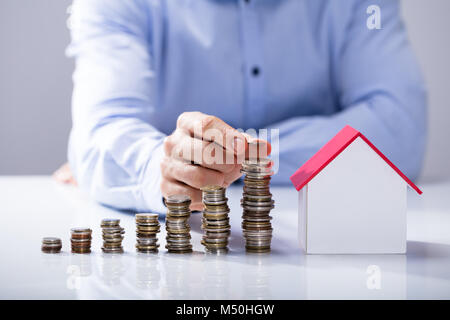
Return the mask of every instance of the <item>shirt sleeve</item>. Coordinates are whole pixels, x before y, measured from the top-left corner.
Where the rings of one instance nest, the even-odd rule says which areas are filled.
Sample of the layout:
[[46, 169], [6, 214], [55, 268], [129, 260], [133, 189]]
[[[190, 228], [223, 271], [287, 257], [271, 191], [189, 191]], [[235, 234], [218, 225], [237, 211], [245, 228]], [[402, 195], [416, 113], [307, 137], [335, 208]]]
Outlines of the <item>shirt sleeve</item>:
[[69, 143], [69, 162], [79, 185], [100, 203], [117, 208], [139, 211], [153, 211], [160, 212], [164, 210], [160, 188], [160, 164], [163, 154], [162, 142], [165, 136], [151, 125], [148, 120], [156, 110], [154, 95], [155, 78], [150, 47], [151, 27], [147, 8], [144, 2], [112, 0], [79, 0], [73, 2], [70, 23], [72, 41], [67, 51], [68, 55], [75, 57], [76, 65], [73, 77], [74, 85], [72, 108], [73, 125]]
[[[289, 177], [343, 127], [348, 124], [360, 131], [366, 136], [394, 163], [410, 178], [415, 179], [419, 176], [423, 160], [426, 136], [426, 93], [422, 76], [409, 44], [405, 28], [400, 17], [399, 3], [395, 0], [371, 1], [356, 1], [342, 41], [334, 45], [331, 56], [333, 66], [331, 72], [336, 92], [336, 98], [340, 111], [330, 116], [319, 116], [297, 117], [274, 125], [270, 128], [279, 129], [279, 139], [272, 140], [273, 152], [279, 151], [279, 172], [273, 178], [274, 182], [289, 183]], [[366, 13], [367, 6], [377, 4], [381, 10], [381, 29], [368, 29], [365, 21], [369, 17]]]

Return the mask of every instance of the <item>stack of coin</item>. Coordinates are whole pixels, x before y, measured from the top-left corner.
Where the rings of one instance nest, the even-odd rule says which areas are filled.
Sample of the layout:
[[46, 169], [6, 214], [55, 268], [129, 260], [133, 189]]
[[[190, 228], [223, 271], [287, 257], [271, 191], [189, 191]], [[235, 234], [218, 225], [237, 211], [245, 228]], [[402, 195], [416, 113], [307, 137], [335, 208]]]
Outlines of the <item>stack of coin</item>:
[[124, 228], [120, 227], [120, 219], [103, 219], [101, 222], [102, 234], [103, 240], [103, 244], [102, 251], [106, 253], [123, 253], [123, 249], [122, 245], [123, 235], [125, 233]]
[[228, 199], [225, 194], [226, 189], [220, 186], [207, 186], [202, 188], [202, 197], [204, 208], [202, 222], [202, 228], [205, 232], [201, 242], [205, 247], [205, 251], [209, 253], [226, 253], [228, 250], [228, 238], [230, 234], [230, 227], [228, 214], [230, 210], [227, 204]]
[[42, 243], [41, 250], [45, 253], [58, 253], [60, 252], [62, 247], [62, 243], [61, 239], [54, 237], [45, 237], [42, 239]]
[[190, 227], [188, 221], [191, 214], [190, 208], [191, 200], [189, 196], [181, 195], [173, 195], [165, 198], [165, 205], [167, 206], [168, 210], [166, 217], [166, 229], [167, 233], [166, 242], [166, 248], [171, 253], [188, 253], [192, 252], [192, 246], [190, 242], [191, 237], [190, 232]]
[[158, 220], [159, 215], [156, 213], [139, 213], [135, 215], [137, 231], [136, 229], [137, 239], [136, 247], [138, 252], [149, 253], [157, 253], [159, 245], [157, 235], [160, 231], [160, 224]]
[[245, 173], [243, 195], [241, 202], [243, 209], [243, 220], [242, 225], [244, 238], [246, 239], [246, 250], [249, 252], [261, 253], [270, 252], [272, 233], [272, 229], [270, 212], [274, 207], [274, 203], [270, 189], [270, 180], [273, 173], [272, 168], [273, 162], [269, 159], [253, 159], [244, 161], [241, 172]]
[[80, 253], [78, 254], [90, 253], [91, 251], [92, 230], [88, 228], [75, 228], [71, 229], [71, 245], [72, 253]]

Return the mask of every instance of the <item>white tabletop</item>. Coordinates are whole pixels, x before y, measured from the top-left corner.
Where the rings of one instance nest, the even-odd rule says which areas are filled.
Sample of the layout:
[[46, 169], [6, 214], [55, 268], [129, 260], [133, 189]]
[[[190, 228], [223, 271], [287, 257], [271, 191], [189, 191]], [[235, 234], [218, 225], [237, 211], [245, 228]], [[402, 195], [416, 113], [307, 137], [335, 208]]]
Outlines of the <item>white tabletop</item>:
[[[168, 254], [165, 249], [165, 228], [159, 235], [161, 247], [158, 254], [136, 254], [135, 249], [135, 227], [133, 215], [112, 210], [96, 204], [76, 188], [57, 184], [48, 177], [0, 177], [0, 211], [2, 220], [0, 234], [0, 298], [112, 299], [321, 299], [391, 299], [450, 298], [450, 182], [421, 184], [424, 193], [421, 197], [411, 191], [408, 195], [408, 253], [404, 255], [303, 255], [297, 244], [297, 193], [293, 187], [271, 187], [277, 207], [273, 210], [274, 237], [272, 253], [263, 255], [246, 254], [241, 232], [240, 185], [228, 189], [232, 231], [229, 254], [222, 256], [206, 255], [201, 244], [200, 214], [191, 216], [192, 238], [195, 253], [182, 255]], [[118, 217], [126, 231], [124, 242], [125, 253], [121, 255], [102, 254], [100, 220], [107, 217]], [[93, 253], [86, 255], [70, 254], [70, 227], [87, 226], [93, 229]], [[63, 240], [63, 251], [59, 254], [45, 254], [40, 251], [41, 239], [45, 236], [57, 236]]]

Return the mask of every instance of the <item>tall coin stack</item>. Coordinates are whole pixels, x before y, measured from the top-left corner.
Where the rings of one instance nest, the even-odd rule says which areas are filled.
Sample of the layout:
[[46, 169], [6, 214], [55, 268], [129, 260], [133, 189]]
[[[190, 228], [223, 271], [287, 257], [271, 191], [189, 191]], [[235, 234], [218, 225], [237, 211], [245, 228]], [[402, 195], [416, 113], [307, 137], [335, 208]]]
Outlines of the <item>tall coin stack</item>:
[[272, 229], [270, 212], [274, 207], [274, 203], [270, 189], [270, 180], [273, 173], [272, 168], [273, 163], [270, 159], [264, 158], [247, 160], [242, 164], [242, 172], [245, 173], [243, 193], [243, 197], [240, 204], [243, 208], [243, 220], [242, 225], [243, 231], [243, 235], [246, 241], [246, 248], [247, 252], [263, 253], [270, 252], [272, 233]]
[[191, 200], [189, 196], [181, 195], [173, 195], [168, 197], [164, 200], [168, 210], [166, 217], [166, 229], [167, 233], [166, 242], [166, 248], [171, 253], [188, 253], [192, 252], [192, 246], [190, 242], [191, 237], [190, 232], [190, 227], [188, 223], [188, 220], [191, 214], [190, 208]]
[[47, 253], [58, 253], [60, 252], [62, 247], [62, 243], [61, 239], [54, 237], [44, 237], [42, 240], [42, 244], [41, 248], [42, 252]]
[[89, 253], [91, 252], [92, 230], [88, 228], [72, 228], [71, 231], [71, 245], [72, 253], [76, 253], [81, 254]]
[[136, 227], [137, 227], [136, 231], [137, 239], [136, 247], [138, 252], [147, 253], [157, 253], [159, 245], [157, 235], [160, 231], [160, 224], [158, 220], [159, 215], [156, 213], [139, 213], [135, 215]]
[[204, 206], [202, 222], [202, 228], [205, 232], [201, 242], [205, 247], [205, 251], [211, 253], [226, 253], [228, 250], [228, 238], [230, 234], [229, 214], [230, 210], [227, 204], [228, 199], [225, 194], [226, 189], [220, 186], [207, 186], [202, 188], [202, 198]]
[[103, 244], [102, 251], [106, 253], [123, 253], [122, 241], [124, 237], [123, 234], [125, 233], [124, 228], [120, 227], [120, 219], [103, 219], [101, 222], [102, 234], [103, 240]]

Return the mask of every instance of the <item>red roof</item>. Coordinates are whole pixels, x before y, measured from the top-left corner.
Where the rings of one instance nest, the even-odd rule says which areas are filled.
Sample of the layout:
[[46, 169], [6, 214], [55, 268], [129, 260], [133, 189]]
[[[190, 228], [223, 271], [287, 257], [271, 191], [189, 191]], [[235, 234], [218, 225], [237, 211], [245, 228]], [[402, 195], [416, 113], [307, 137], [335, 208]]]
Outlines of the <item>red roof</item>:
[[293, 174], [290, 179], [298, 191], [301, 189], [310, 181], [324, 168], [332, 161], [358, 137], [362, 139], [394, 170], [419, 194], [423, 192], [410, 180], [380, 151], [361, 133], [350, 126], [347, 125], [334, 137], [326, 144], [313, 156]]

